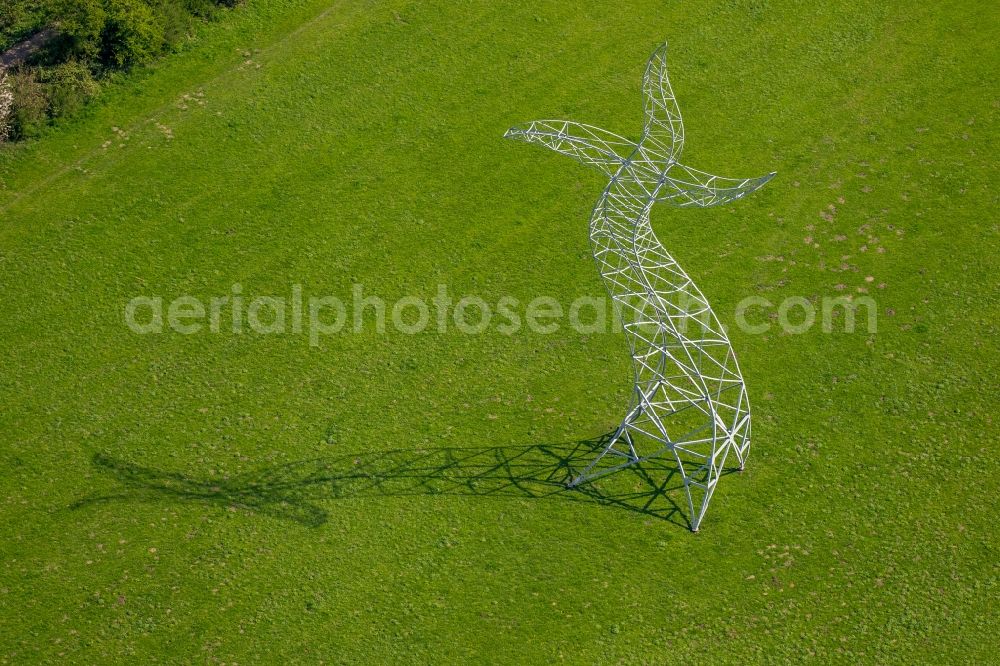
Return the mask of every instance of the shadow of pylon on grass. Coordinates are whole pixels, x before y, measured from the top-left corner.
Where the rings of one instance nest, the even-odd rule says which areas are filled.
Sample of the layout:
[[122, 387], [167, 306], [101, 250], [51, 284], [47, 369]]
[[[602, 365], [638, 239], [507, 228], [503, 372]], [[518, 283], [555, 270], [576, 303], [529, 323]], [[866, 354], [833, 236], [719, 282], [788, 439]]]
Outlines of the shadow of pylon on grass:
[[422, 448], [368, 452], [310, 459], [274, 466], [234, 476], [201, 478], [135, 464], [98, 452], [91, 461], [97, 469], [114, 477], [125, 488], [118, 493], [93, 495], [72, 503], [71, 510], [99, 503], [122, 501], [172, 501], [201, 503], [226, 509], [245, 510], [315, 528], [327, 522], [328, 512], [317, 503], [364, 498], [433, 495], [474, 496], [488, 498], [522, 498], [585, 502], [628, 510], [689, 527], [686, 517], [668, 493], [681, 488], [676, 468], [665, 461], [647, 461], [601, 479], [568, 490], [566, 483], [593, 459], [608, 441], [608, 436], [568, 443], [512, 446]]

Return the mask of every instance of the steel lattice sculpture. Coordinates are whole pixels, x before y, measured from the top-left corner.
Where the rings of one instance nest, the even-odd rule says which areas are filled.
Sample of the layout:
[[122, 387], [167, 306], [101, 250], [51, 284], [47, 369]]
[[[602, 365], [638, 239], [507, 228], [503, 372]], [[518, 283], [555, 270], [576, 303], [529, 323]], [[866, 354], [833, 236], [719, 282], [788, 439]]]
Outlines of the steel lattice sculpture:
[[[569, 485], [574, 485], [661, 455], [674, 456], [687, 497], [691, 530], [698, 530], [730, 451], [736, 454], [741, 471], [749, 453], [751, 428], [748, 396], [730, 341], [702, 293], [658, 241], [649, 224], [650, 210], [657, 201], [680, 207], [706, 207], [734, 201], [765, 185], [775, 174], [749, 180], [718, 177], [678, 163], [684, 140], [682, 117], [667, 77], [665, 44], [652, 54], [643, 77], [645, 124], [638, 143], [598, 128], [568, 121], [538, 121], [509, 129], [504, 137], [540, 144], [601, 170], [611, 178], [591, 212], [590, 237], [594, 256], [609, 293], [618, 308], [630, 347], [635, 379], [634, 393], [627, 414], [603, 450]], [[610, 454], [617, 464], [600, 463]]]

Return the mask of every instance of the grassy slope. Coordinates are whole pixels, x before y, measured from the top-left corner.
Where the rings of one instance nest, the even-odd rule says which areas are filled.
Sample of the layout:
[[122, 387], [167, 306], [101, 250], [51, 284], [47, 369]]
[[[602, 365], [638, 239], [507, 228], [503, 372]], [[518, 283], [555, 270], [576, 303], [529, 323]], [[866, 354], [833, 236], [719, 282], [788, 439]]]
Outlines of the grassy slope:
[[[68, 657], [80, 663], [168, 654], [182, 661], [314, 660], [412, 663], [433, 660], [548, 662], [777, 659], [848, 653], [872, 661], [983, 659], [997, 627], [996, 436], [995, 121], [996, 11], [956, 1], [893, 11], [880, 2], [810, 6], [772, 2], [728, 2], [696, 7], [649, 2], [577, 10], [557, 1], [524, 10], [487, 3], [377, 4], [258, 0], [206, 31], [202, 43], [119, 89], [81, 121], [0, 157], [0, 293], [2, 480], [0, 647], [11, 662]], [[780, 177], [747, 202], [705, 211], [656, 210], [653, 223], [722, 314], [745, 296], [822, 296], [872, 283], [880, 308], [878, 335], [733, 335], [755, 404], [755, 450], [747, 474], [724, 479], [701, 534], [641, 511], [641, 498], [612, 505], [531, 480], [504, 487], [504, 473], [537, 477], [576, 441], [602, 434], [619, 419], [628, 388], [620, 335], [340, 335], [311, 350], [304, 336], [133, 336], [121, 322], [122, 304], [138, 293], [219, 295], [239, 281], [247, 294], [285, 293], [297, 281], [310, 293], [347, 295], [353, 281], [382, 296], [432, 295], [436, 284], [484, 297], [601, 294], [585, 241], [585, 220], [601, 178], [566, 159], [498, 138], [509, 124], [538, 117], [570, 117], [634, 135], [639, 121], [638, 76], [647, 53], [663, 37], [671, 40], [672, 78], [687, 120], [689, 164], [740, 176], [777, 169]], [[608, 492], [642, 488], [634, 475], [599, 485]], [[178, 108], [177, 99], [201, 91], [205, 104]]]

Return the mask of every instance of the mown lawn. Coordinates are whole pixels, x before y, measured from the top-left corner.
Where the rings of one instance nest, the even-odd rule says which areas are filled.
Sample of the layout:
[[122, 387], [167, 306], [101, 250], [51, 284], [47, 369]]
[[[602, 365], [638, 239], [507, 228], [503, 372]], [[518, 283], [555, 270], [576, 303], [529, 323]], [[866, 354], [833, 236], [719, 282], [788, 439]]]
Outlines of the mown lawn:
[[[252, 0], [204, 30], [196, 44], [106, 92], [100, 104], [37, 142], [0, 150], [0, 454], [0, 652], [5, 662], [649, 663], [778, 661], [984, 663], [996, 659], [998, 551], [997, 512], [997, 48], [1000, 11], [983, 3], [784, 2], [626, 3], [357, 2]], [[666, 472], [625, 473], [572, 492], [558, 482], [622, 416], [629, 389], [624, 337], [616, 333], [582, 335], [563, 325], [555, 334], [343, 332], [311, 346], [307, 334], [135, 334], [124, 324], [123, 307], [135, 295], [224, 297], [237, 282], [245, 295], [331, 294], [348, 299], [354, 283], [390, 302], [409, 294], [430, 300], [440, 283], [456, 296], [572, 299], [603, 292], [587, 246], [586, 217], [602, 185], [600, 175], [557, 155], [500, 139], [514, 122], [562, 116], [636, 137], [642, 120], [639, 80], [646, 57], [664, 38], [670, 42], [671, 78], [687, 123], [686, 163], [728, 176], [779, 175], [750, 199], [710, 210], [655, 209], [654, 227], [730, 325], [737, 302], [749, 296], [821, 299], [864, 290], [878, 303], [877, 333], [810, 330], [801, 334], [731, 332], [754, 406], [754, 449], [746, 472], [723, 479], [700, 533], [691, 534], [655, 485]]]

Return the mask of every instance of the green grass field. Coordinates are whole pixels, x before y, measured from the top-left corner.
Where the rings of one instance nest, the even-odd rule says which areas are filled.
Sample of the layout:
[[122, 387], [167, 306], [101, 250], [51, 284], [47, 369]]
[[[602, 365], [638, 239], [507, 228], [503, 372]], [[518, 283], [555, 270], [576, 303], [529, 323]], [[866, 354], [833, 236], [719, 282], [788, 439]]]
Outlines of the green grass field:
[[[998, 659], [998, 372], [997, 76], [1000, 11], [986, 3], [797, 3], [757, 0], [699, 3], [334, 2], [330, 0], [252, 0], [203, 29], [195, 45], [107, 89], [83, 116], [36, 141], [0, 150], [0, 455], [0, 653], [4, 663], [730, 663], [771, 662], [988, 663]], [[342, 332], [311, 346], [307, 334], [135, 334], [124, 324], [123, 307], [133, 296], [224, 296], [239, 282], [245, 295], [350, 295], [353, 283], [391, 302], [405, 295], [475, 294], [489, 301], [604, 294], [587, 245], [587, 216], [603, 184], [601, 176], [563, 157], [500, 138], [509, 125], [538, 118], [569, 118], [635, 137], [641, 126], [640, 76], [647, 56], [663, 39], [670, 42], [671, 79], [687, 124], [686, 163], [729, 176], [779, 175], [749, 199], [707, 210], [654, 209], [653, 226], [729, 325], [741, 298], [834, 297], [864, 289], [878, 304], [877, 331], [731, 333], [754, 407], [754, 447], [746, 472], [724, 477], [700, 532], [693, 535], [657, 487], [665, 471], [624, 472], [575, 491], [559, 484], [622, 416], [631, 386], [621, 333], [582, 335], [564, 326], [553, 334]]]

